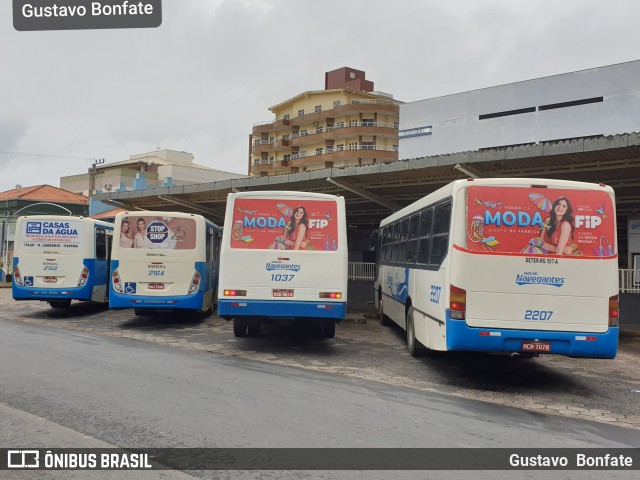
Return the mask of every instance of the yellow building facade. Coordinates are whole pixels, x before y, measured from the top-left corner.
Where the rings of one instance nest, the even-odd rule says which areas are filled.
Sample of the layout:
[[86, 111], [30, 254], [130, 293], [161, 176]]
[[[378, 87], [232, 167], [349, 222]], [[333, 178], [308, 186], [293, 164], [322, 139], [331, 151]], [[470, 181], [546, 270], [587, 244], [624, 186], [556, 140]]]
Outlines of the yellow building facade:
[[399, 102], [388, 95], [354, 90], [347, 88], [333, 88], [319, 91], [306, 92], [270, 108], [276, 120], [254, 125], [250, 139], [250, 161], [249, 170], [251, 175], [262, 176], [301, 172], [315, 169], [372, 164], [397, 160], [398, 150]]

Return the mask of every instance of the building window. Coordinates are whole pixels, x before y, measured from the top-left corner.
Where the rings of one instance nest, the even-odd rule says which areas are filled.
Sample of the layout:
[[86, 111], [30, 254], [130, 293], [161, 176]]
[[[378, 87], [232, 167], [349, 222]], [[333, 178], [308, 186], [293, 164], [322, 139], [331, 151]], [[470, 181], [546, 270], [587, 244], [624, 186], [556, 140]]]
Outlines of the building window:
[[316, 148], [316, 155], [322, 155], [323, 153], [323, 148]]
[[288, 120], [290, 119], [290, 115], [289, 114], [285, 114], [283, 117], [283, 120]]
[[344, 122], [337, 122], [339, 123], [335, 124], [335, 128], [337, 129], [341, 128], [344, 128], [345, 124]]
[[374, 119], [363, 119], [362, 122], [362, 126], [368, 127], [372, 127], [376, 125], [375, 124]]
[[333, 106], [336, 107], [340, 106], [341, 104], [341, 100], [336, 100], [333, 102]]
[[356, 120], [349, 120], [348, 125], [349, 123], [349, 127], [357, 127], [358, 125], [358, 121]]
[[334, 149], [334, 147], [332, 146], [327, 146], [326, 151], [328, 153], [333, 153]]
[[336, 148], [338, 152], [339, 151], [343, 151], [344, 149], [344, 144], [338, 144]]
[[375, 150], [375, 146], [374, 142], [367, 142], [363, 141], [362, 144], [361, 149], [366, 150]]
[[308, 134], [307, 130], [303, 130], [300, 132], [300, 136], [307, 136]]
[[322, 110], [322, 106], [320, 105], [318, 105], [314, 107], [314, 111], [317, 112], [321, 112]]
[[316, 134], [323, 133], [323, 127], [316, 127], [315, 132]]
[[327, 131], [332, 131], [334, 128], [334, 124], [332, 123], [327, 123]]
[[400, 130], [398, 133], [398, 138], [406, 138], [418, 136], [428, 135], [432, 134], [432, 126], [424, 126], [420, 127]]
[[348, 149], [351, 150], [357, 150], [358, 148], [358, 142], [349, 142], [348, 145]]
[[298, 116], [304, 116], [304, 109], [300, 109], [302, 110], [298, 110]]

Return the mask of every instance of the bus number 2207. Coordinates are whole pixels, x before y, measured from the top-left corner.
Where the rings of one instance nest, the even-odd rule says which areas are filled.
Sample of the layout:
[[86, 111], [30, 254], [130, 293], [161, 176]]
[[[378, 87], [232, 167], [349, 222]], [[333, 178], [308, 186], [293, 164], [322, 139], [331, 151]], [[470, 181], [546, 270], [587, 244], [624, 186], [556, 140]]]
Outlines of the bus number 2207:
[[550, 320], [553, 314], [553, 311], [539, 310], [526, 310], [524, 320], [542, 321], [546, 321]]

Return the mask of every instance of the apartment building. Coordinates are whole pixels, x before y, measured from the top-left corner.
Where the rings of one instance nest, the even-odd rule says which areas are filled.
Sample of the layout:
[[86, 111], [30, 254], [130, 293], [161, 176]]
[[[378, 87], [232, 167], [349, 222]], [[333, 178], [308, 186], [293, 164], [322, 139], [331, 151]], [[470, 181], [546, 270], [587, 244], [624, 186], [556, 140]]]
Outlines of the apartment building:
[[398, 148], [399, 102], [393, 99], [392, 95], [374, 91], [374, 83], [365, 79], [365, 72], [346, 67], [325, 73], [325, 90], [307, 91], [270, 108], [276, 120], [254, 124], [250, 138], [250, 150], [249, 171], [252, 176], [263, 176], [301, 172], [315, 169], [364, 165], [398, 160]]

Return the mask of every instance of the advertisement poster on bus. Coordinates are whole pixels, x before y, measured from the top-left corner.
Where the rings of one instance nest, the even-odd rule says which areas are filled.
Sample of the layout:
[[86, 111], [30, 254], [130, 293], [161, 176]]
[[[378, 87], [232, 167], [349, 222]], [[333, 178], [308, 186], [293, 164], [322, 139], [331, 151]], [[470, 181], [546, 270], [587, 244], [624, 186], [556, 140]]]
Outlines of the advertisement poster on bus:
[[78, 250], [83, 246], [84, 236], [84, 224], [80, 221], [59, 219], [61, 220], [27, 220], [22, 223], [21, 240], [22, 247], [45, 248], [53, 248], [61, 250], [61, 253], [68, 251], [72, 252]]
[[119, 243], [120, 247], [129, 248], [164, 249], [186, 250], [195, 248], [196, 238], [196, 223], [194, 219], [188, 218], [178, 218], [144, 215], [137, 215], [123, 218], [121, 222]]
[[593, 190], [476, 186], [467, 188], [467, 250], [490, 253], [520, 253], [530, 255], [556, 255], [590, 257], [614, 257], [617, 252], [615, 242], [615, 220], [611, 198], [606, 192]]
[[232, 225], [231, 248], [271, 249], [276, 250], [297, 250], [334, 251], [338, 249], [337, 205], [333, 200], [297, 200], [238, 198], [235, 203]]

